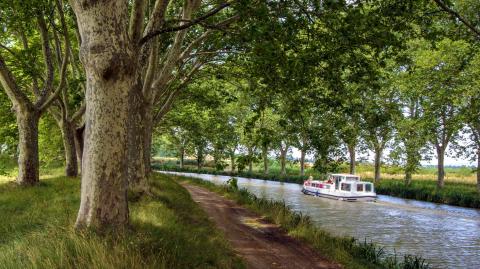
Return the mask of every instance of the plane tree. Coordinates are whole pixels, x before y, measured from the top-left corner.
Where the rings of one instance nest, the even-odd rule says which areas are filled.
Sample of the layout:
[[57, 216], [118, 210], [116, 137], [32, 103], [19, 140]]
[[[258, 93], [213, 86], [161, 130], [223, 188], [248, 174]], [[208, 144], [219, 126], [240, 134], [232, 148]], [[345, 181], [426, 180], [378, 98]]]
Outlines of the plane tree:
[[435, 150], [438, 161], [438, 173], [437, 184], [440, 188], [444, 186], [445, 171], [444, 168], [444, 158], [449, 144], [455, 142], [463, 125], [463, 97], [465, 93], [462, 89], [462, 86], [465, 81], [464, 75], [464, 71], [471, 57], [471, 49], [467, 42], [460, 40], [455, 41], [447, 38], [445, 38], [436, 43], [435, 47], [423, 40], [419, 40], [414, 44], [413, 61], [417, 72], [421, 79], [417, 84], [418, 89], [422, 95], [421, 105], [424, 119], [429, 141]]
[[61, 30], [66, 28], [63, 13], [63, 7], [60, 0], [56, 0], [54, 8], [50, 11], [50, 6], [42, 1], [32, 1], [27, 4], [20, 1], [13, 1], [1, 4], [1, 14], [2, 34], [0, 38], [0, 81], [3, 89], [13, 105], [17, 123], [19, 139], [18, 144], [19, 151], [18, 158], [18, 165], [19, 169], [17, 183], [24, 185], [35, 185], [39, 180], [38, 124], [40, 118], [47, 110], [65, 88], [70, 51], [69, 35], [63, 30], [57, 42], [62, 42], [63, 49], [56, 52], [63, 58], [57, 68], [54, 63], [54, 53], [51, 46], [54, 26], [52, 23], [56, 18], [60, 18]]
[[428, 141], [426, 128], [427, 122], [425, 121], [423, 107], [421, 106], [423, 97], [417, 86], [418, 80], [420, 75], [410, 66], [406, 64], [401, 66], [395, 71], [394, 88], [400, 109], [400, 113], [397, 113], [393, 119], [395, 130], [395, 142], [390, 157], [401, 164], [405, 173], [405, 184], [410, 186], [412, 179], [412, 174], [418, 170], [421, 160], [425, 159]]

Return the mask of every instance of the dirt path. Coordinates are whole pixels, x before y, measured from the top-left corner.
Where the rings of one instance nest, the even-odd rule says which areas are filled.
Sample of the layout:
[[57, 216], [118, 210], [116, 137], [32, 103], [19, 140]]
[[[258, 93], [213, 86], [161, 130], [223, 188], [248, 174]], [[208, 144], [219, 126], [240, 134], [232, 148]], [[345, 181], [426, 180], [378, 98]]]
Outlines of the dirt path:
[[196, 201], [216, 224], [225, 233], [226, 237], [240, 256], [244, 258], [249, 268], [259, 269], [276, 268], [292, 269], [297, 268], [340, 268], [342, 267], [325, 259], [304, 244], [287, 235], [276, 226], [272, 224], [265, 222], [261, 217], [229, 200], [217, 194], [200, 187], [188, 184], [182, 184], [190, 193], [194, 201]]

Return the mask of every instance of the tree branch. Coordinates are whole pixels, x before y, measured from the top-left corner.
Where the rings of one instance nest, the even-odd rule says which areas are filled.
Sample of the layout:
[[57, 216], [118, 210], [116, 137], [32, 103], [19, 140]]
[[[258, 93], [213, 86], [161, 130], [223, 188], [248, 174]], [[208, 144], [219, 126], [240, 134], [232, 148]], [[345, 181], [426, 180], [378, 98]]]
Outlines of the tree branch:
[[205, 62], [200, 62], [196, 64], [195, 65], [189, 73], [183, 78], [181, 82], [172, 92], [165, 101], [158, 113], [155, 115], [154, 120], [155, 122], [159, 122], [163, 117], [171, 108], [173, 102], [180, 92], [191, 80], [194, 74], [202, 67]]
[[39, 14], [37, 17], [37, 22], [39, 29], [41, 39], [42, 43], [42, 50], [44, 58], [45, 63], [45, 67], [47, 75], [41, 95], [44, 96], [49, 92], [50, 92], [53, 87], [54, 72], [54, 68], [52, 58], [52, 56], [48, 34], [47, 27], [43, 14]]
[[[68, 31], [63, 11], [63, 6], [62, 8], [61, 0], [56, 0], [55, 3], [60, 16], [60, 20], [62, 25], [62, 29], [64, 37], [65, 47], [64, 57], [63, 57], [59, 75], [60, 81], [58, 86], [54, 93], [50, 95], [47, 99], [42, 98], [38, 101], [36, 105], [40, 107], [40, 111], [41, 113], [50, 106], [51, 103], [55, 100], [65, 87], [66, 81], [67, 72], [67, 68], [69, 61], [70, 42], [68, 34]], [[68, 106], [66, 98], [66, 92], [62, 99], [66, 115], [68, 115]]]
[[31, 103], [27, 96], [19, 89], [17, 84], [12, 74], [8, 68], [3, 58], [0, 53], [0, 82], [7, 94], [10, 99], [14, 104], [27, 105]]
[[132, 41], [136, 44], [141, 37], [145, 13], [146, 1], [144, 0], [135, 0], [133, 6], [130, 19], [129, 28], [129, 35]]
[[445, 4], [442, 0], [433, 0], [438, 6], [448, 13], [454, 18], [458, 19], [459, 20], [466, 26], [475, 34], [477, 35], [477, 38], [480, 38], [480, 30], [478, 29], [468, 21], [464, 18], [458, 13]]
[[211, 10], [204, 15], [189, 21], [189, 22], [182, 24], [178, 26], [167, 27], [147, 33], [140, 41], [140, 45], [142, 45], [149, 41], [152, 38], [158, 35], [164, 34], [165, 33], [174, 32], [186, 29], [192, 26], [200, 23], [210, 17], [216, 14], [227, 7], [231, 5], [231, 3], [230, 2], [226, 2], [221, 4], [215, 8]]

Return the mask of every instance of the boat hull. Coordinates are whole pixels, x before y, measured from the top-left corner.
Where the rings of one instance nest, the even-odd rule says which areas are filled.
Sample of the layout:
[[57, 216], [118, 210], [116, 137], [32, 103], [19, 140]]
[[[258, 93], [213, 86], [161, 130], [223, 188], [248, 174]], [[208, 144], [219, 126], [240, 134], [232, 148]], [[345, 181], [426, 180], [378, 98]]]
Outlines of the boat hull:
[[304, 194], [309, 195], [320, 197], [337, 200], [352, 202], [360, 201], [367, 202], [372, 202], [376, 201], [377, 197], [376, 195], [372, 195], [352, 196], [345, 196], [332, 194], [328, 194], [320, 192], [307, 190], [308, 189], [303, 188], [302, 191]]

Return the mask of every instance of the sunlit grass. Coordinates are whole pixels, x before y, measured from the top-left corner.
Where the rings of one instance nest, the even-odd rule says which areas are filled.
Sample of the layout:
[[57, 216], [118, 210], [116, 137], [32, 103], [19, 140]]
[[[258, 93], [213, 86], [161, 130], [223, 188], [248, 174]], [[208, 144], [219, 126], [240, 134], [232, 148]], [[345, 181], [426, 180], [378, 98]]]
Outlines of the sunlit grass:
[[123, 233], [111, 231], [100, 234], [92, 232], [77, 232], [73, 228], [79, 204], [79, 192], [80, 182], [78, 178], [68, 178], [57, 175], [61, 168], [43, 175], [38, 186], [26, 188], [9, 182], [0, 184], [0, 214], [3, 218], [0, 222], [0, 268], [141, 268], [244, 268], [241, 260], [235, 255], [221, 233], [217, 231], [206, 215], [192, 200], [187, 191], [175, 182], [161, 175], [154, 175], [151, 181], [152, 195], [141, 197], [135, 194], [130, 195], [131, 226]]

